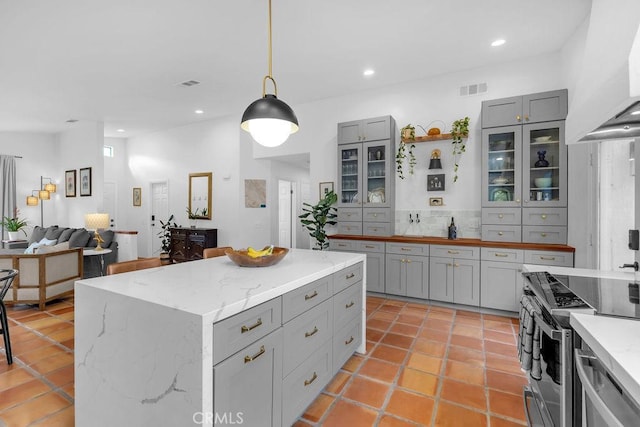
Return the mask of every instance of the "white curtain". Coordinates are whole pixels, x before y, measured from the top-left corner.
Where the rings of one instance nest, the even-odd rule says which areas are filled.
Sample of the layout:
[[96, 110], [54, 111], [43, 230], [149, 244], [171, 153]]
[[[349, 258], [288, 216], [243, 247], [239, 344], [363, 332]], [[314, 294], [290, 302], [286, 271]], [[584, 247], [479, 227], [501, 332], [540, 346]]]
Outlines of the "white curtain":
[[[7, 217], [12, 217], [16, 216], [16, 211], [17, 207], [16, 202], [16, 170], [15, 157], [11, 155], [0, 155], [0, 206], [1, 210], [0, 214], [2, 218]], [[2, 230], [2, 239], [8, 238], [5, 234], [4, 226], [0, 226]]]

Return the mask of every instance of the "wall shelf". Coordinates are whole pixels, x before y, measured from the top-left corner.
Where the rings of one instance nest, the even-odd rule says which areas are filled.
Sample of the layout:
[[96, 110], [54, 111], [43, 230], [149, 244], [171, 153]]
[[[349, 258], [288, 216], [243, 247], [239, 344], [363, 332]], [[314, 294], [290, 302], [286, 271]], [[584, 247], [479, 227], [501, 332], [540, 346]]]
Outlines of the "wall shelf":
[[[447, 140], [452, 140], [452, 133], [442, 133], [442, 134], [430, 136], [428, 135], [420, 136], [416, 136], [414, 141], [402, 138], [402, 142], [407, 143], [414, 143], [429, 142]], [[468, 137], [464, 137], [465, 139]]]

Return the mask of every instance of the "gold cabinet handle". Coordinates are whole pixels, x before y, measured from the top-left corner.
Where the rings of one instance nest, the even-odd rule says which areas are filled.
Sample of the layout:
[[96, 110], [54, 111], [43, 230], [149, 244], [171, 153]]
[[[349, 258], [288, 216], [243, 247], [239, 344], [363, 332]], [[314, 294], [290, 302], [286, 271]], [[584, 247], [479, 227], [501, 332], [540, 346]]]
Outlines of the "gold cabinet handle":
[[411, 263], [411, 259], [407, 259], [406, 261], [407, 263]]
[[318, 291], [316, 290], [310, 295], [306, 294], [305, 297], [305, 301], [313, 298], [317, 296], [318, 295]]
[[401, 250], [404, 251], [411, 251], [411, 249], [409, 248], [402, 247]]
[[498, 217], [499, 218], [501, 219], [505, 216], [503, 214], [499, 214]]
[[521, 116], [520, 115], [516, 115], [516, 119], [517, 121], [521, 121]]
[[314, 335], [318, 332], [318, 329], [315, 325], [314, 328], [311, 332], [305, 332], [305, 338], [306, 338], [310, 337]]
[[245, 333], [250, 331], [262, 325], [262, 321], [260, 317], [255, 324], [250, 326], [245, 326], [244, 324], [241, 328], [241, 333]]
[[354, 273], [353, 273], [351, 273], [347, 275], [346, 278], [346, 279], [350, 279], [356, 276], [355, 275]]
[[314, 372], [312, 377], [308, 380], [305, 380], [304, 382], [304, 386], [307, 386], [314, 382], [317, 378], [318, 377], [316, 372]]
[[244, 359], [244, 362], [245, 364], [250, 362], [256, 359], [266, 352], [265, 348], [264, 346], [265, 345], [261, 346], [259, 352], [252, 356], [246, 355]]
[[553, 257], [550, 257], [540, 256], [540, 259], [543, 260], [549, 260], [553, 261], [557, 258]]
[[518, 205], [520, 203], [520, 199], [517, 199], [515, 200]]
[[338, 246], [343, 247], [347, 247], [347, 245], [345, 244], [338, 244]]
[[542, 238], [543, 237], [546, 237], [547, 235], [547, 233], [543, 233], [545, 232], [541, 233]]
[[500, 230], [498, 233], [499, 236], [502, 236], [503, 234], [502, 230], [501, 232]]
[[497, 257], [508, 257], [508, 254], [498, 253], [493, 254]]
[[374, 249], [375, 247], [376, 246], [365, 245], [365, 249], [366, 248]]
[[547, 217], [547, 215], [545, 214], [541, 214], [541, 218], [544, 219], [548, 218]]
[[350, 339], [345, 341], [345, 345], [349, 345], [350, 343], [354, 341], [354, 337], [352, 336], [351, 335]]
[[530, 116], [526, 115], [524, 117], [526, 121], [529, 121], [529, 117]]
[[345, 305], [346, 310], [347, 309], [352, 307], [355, 303], [356, 302], [351, 301], [351, 302]]
[[447, 252], [450, 254], [459, 254], [459, 251], [453, 250], [448, 250]]
[[452, 267], [454, 265], [451, 263], [447, 263], [447, 267], [448, 266]]
[[453, 267], [454, 266], [455, 267], [459, 267], [460, 266], [459, 263], [454, 263]]
[[373, 217], [377, 217], [377, 213], [375, 213], [374, 212]]

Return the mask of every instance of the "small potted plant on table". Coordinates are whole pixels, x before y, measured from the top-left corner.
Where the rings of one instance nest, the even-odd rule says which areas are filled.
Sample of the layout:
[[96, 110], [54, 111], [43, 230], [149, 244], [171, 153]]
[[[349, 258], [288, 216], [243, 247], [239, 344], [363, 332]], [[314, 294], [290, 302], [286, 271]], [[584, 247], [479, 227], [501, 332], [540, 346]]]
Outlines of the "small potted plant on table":
[[177, 223], [173, 222], [174, 216], [172, 213], [166, 222], [160, 221], [161, 226], [161, 230], [158, 234], [161, 238], [161, 248], [160, 257], [162, 264], [170, 264], [171, 262], [170, 254], [171, 246], [171, 227], [177, 227]]
[[12, 241], [20, 240], [20, 230], [26, 238], [26, 232], [23, 228], [27, 226], [27, 221], [23, 219], [19, 219], [16, 211], [16, 216], [11, 218], [5, 216], [0, 224], [7, 230], [9, 236], [9, 240]]

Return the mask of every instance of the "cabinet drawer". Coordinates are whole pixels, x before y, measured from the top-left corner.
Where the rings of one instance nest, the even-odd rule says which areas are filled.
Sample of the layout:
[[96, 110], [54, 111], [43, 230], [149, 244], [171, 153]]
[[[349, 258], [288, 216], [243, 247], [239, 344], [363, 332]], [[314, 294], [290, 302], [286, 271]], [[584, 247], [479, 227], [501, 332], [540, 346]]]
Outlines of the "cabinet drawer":
[[508, 242], [521, 242], [521, 226], [499, 225], [482, 225], [482, 240], [485, 241]]
[[512, 225], [521, 225], [521, 208], [482, 208], [482, 224], [489, 224]]
[[363, 210], [363, 221], [372, 222], [390, 222], [392, 218], [392, 212], [390, 208], [369, 208], [365, 207]]
[[333, 307], [332, 300], [327, 300], [283, 325], [284, 342], [283, 365], [283, 371], [285, 376], [299, 365], [303, 361], [318, 350], [333, 334]]
[[282, 311], [283, 323], [285, 323], [322, 302], [333, 295], [333, 276], [331, 275], [317, 280], [302, 287], [289, 292], [282, 296]]
[[543, 251], [525, 250], [525, 264], [551, 265], [573, 267], [573, 253], [567, 252]]
[[347, 288], [357, 282], [362, 281], [363, 275], [363, 263], [361, 262], [356, 264], [349, 267], [343, 269], [333, 274], [334, 286], [334, 294], [339, 292]]
[[330, 246], [330, 250], [343, 251], [356, 251], [357, 246], [358, 242], [350, 240], [341, 240], [329, 239]]
[[362, 208], [338, 208], [337, 216], [338, 215], [337, 219], [340, 223], [340, 221], [355, 222], [362, 221]]
[[431, 245], [430, 254], [433, 257], [444, 257], [460, 259], [480, 259], [480, 247], [453, 246]]
[[360, 252], [366, 252], [385, 253], [385, 242], [362, 241], [356, 243], [356, 250]]
[[362, 314], [362, 287], [361, 283], [357, 283], [334, 296], [333, 301], [334, 330], [338, 330], [358, 316]]
[[355, 235], [362, 235], [362, 222], [338, 222], [338, 234]]
[[389, 236], [393, 234], [391, 231], [393, 225], [391, 223], [369, 222], [363, 222], [362, 227], [362, 234], [370, 236]]
[[359, 317], [352, 322], [346, 325], [334, 334], [333, 345], [333, 367], [335, 371], [341, 368], [356, 350], [361, 343], [362, 335], [362, 328], [361, 317]]
[[283, 391], [282, 404], [282, 426], [290, 426], [294, 424], [296, 419], [319, 394], [324, 387], [331, 379], [333, 375], [332, 368], [332, 360], [331, 341], [327, 341], [320, 349], [288, 375], [284, 378], [282, 390]]
[[386, 245], [386, 253], [398, 254], [405, 255], [403, 254], [421, 255], [428, 256], [430, 251], [429, 245], [420, 244], [400, 243], [389, 243], [389, 241]]
[[282, 307], [281, 298], [278, 297], [226, 319], [213, 324], [213, 341], [214, 345], [213, 360], [214, 365], [266, 335], [282, 325]]
[[559, 244], [566, 244], [567, 240], [567, 228], [562, 226], [552, 227], [554, 226], [522, 226], [522, 241], [528, 243], [536, 243]]
[[524, 251], [519, 249], [486, 248], [481, 248], [481, 261], [494, 261], [505, 262], [520, 263], [520, 264], [524, 262]]
[[539, 225], [562, 226], [567, 226], [567, 209], [563, 208], [525, 208], [522, 210], [523, 220], [523, 225], [530, 225], [535, 226]]

